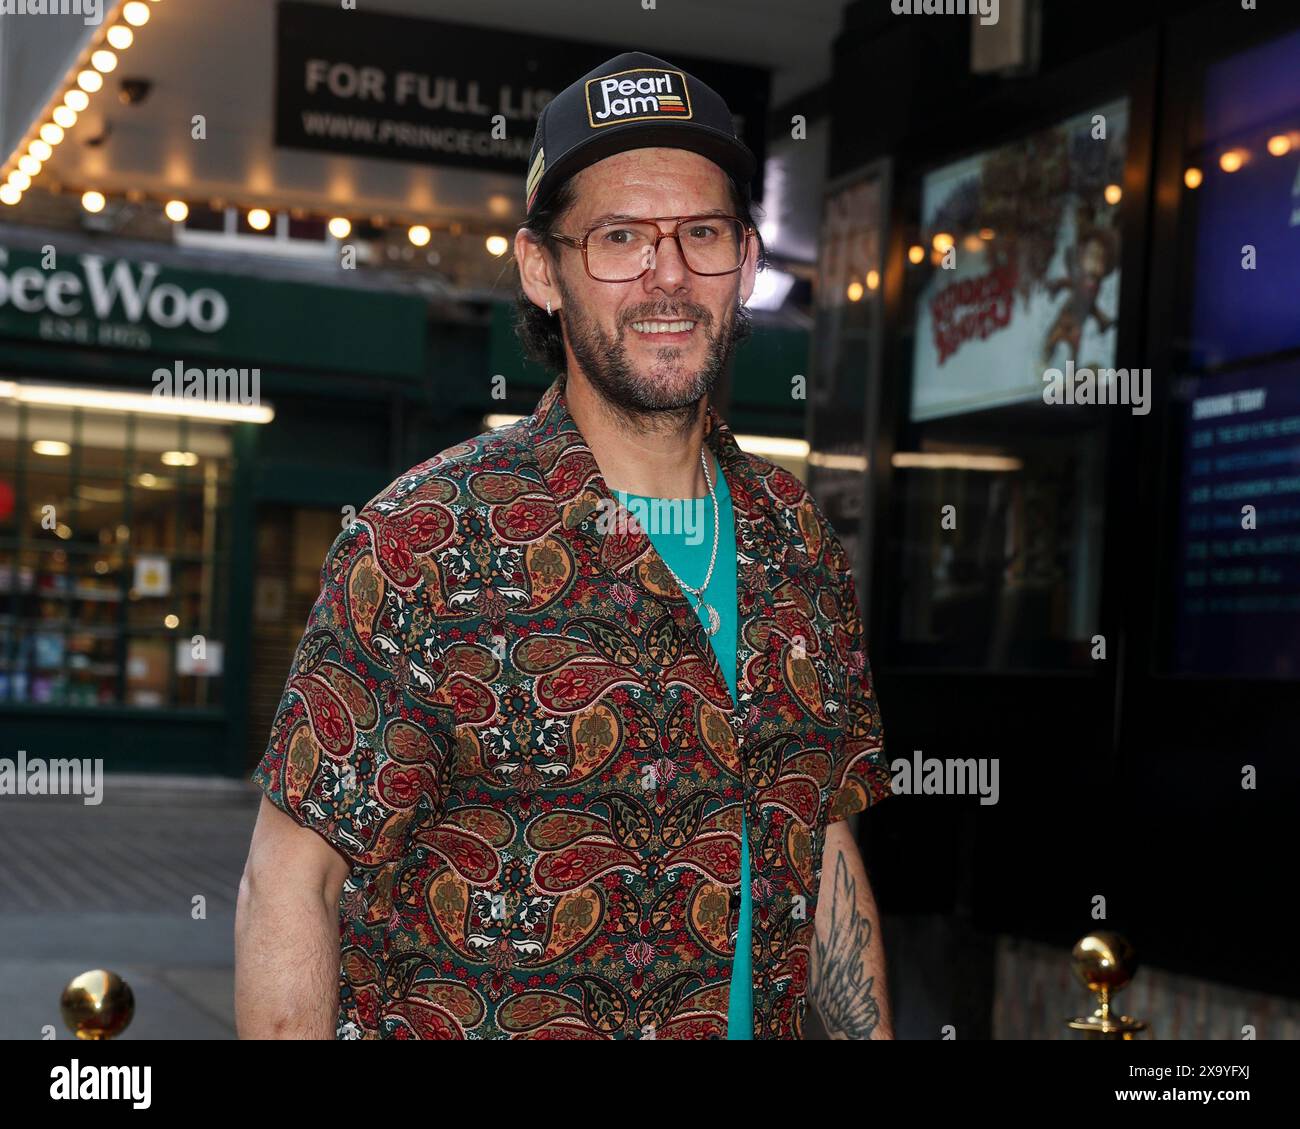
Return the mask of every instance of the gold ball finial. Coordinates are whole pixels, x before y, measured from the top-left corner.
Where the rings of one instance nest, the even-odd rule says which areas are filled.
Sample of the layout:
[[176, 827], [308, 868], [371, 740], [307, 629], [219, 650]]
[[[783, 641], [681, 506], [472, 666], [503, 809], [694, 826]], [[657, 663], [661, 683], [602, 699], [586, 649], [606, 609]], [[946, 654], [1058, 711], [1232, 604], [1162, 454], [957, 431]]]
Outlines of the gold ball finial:
[[1094, 994], [1096, 1007], [1090, 1016], [1067, 1019], [1067, 1026], [1074, 1030], [1083, 1032], [1085, 1037], [1130, 1040], [1138, 1033], [1149, 1030], [1147, 1022], [1112, 1011], [1113, 996], [1130, 983], [1138, 967], [1136, 952], [1128, 940], [1116, 932], [1098, 931], [1086, 935], [1077, 942], [1072, 951], [1074, 973], [1083, 985]]
[[1137, 969], [1136, 953], [1132, 945], [1117, 932], [1099, 931], [1085, 936], [1077, 942], [1072, 951], [1073, 967], [1076, 976], [1085, 987], [1094, 992], [1105, 990], [1113, 995], [1129, 983]]
[[110, 1039], [118, 1035], [129, 1025], [134, 1013], [134, 997], [130, 986], [117, 974], [107, 970], [99, 969], [84, 972], [70, 981], [63, 991], [60, 1001], [60, 1010], [65, 1024], [79, 1039], [90, 1040]]

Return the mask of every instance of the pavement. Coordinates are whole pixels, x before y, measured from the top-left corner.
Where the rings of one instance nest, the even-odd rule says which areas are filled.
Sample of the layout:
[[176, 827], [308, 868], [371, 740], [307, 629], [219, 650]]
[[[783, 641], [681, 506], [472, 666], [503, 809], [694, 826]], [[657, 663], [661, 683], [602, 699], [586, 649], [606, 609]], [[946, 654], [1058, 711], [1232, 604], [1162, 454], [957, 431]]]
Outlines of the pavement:
[[122, 975], [135, 995], [135, 1017], [120, 1039], [234, 1039], [234, 914], [238, 887], [261, 793], [253, 784], [242, 780], [106, 774], [101, 805], [85, 805], [81, 797], [4, 796], [0, 805], [0, 1039], [40, 1039], [49, 1024], [61, 1040], [74, 1038], [59, 1016], [59, 998], [66, 983], [82, 971], [103, 967]]

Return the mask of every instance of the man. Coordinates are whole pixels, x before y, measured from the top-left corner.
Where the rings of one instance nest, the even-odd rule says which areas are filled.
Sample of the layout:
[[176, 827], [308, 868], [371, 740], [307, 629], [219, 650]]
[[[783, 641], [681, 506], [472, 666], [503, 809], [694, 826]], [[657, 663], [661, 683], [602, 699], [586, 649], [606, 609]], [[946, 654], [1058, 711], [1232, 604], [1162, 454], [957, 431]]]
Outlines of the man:
[[[528, 219], [515, 238], [526, 347], [562, 371], [530, 417], [447, 450], [411, 469], [369, 503], [333, 544], [256, 780], [265, 791], [237, 907], [236, 1005], [241, 1036], [380, 1038], [802, 1038], [808, 999], [832, 1038], [892, 1038], [876, 909], [848, 817], [891, 793], [850, 569], [843, 547], [797, 478], [742, 451], [706, 400], [745, 324], [762, 245], [747, 211], [753, 161], [718, 94], [664, 60], [633, 52], [611, 60], [559, 94], [539, 118], [526, 190]], [[687, 538], [628, 519], [630, 500], [670, 499], [705, 519]]]

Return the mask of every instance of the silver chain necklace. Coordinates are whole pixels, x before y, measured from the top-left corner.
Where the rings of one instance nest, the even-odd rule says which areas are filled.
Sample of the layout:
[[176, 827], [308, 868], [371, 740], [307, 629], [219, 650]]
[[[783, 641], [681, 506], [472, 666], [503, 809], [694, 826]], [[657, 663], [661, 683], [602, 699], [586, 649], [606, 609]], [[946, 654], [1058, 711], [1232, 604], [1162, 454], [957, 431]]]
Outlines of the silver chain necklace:
[[701, 462], [712, 502], [714, 515], [713, 546], [709, 565], [703, 584], [697, 588], [688, 584], [664, 561], [664, 565], [680, 587], [696, 600], [696, 613], [702, 612], [707, 621], [702, 624], [708, 635], [713, 636], [720, 629], [721, 619], [717, 609], [703, 600], [703, 594], [709, 585], [716, 560], [719, 538], [719, 507], [717, 497], [707, 464], [703, 446], [700, 453]]

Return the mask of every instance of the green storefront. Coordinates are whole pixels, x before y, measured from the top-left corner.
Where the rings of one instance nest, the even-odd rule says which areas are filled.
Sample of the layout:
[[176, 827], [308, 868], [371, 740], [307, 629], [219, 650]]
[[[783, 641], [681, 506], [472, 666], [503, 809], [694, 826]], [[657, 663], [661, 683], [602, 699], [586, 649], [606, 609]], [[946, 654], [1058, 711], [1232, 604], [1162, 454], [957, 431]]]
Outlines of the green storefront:
[[[261, 752], [297, 640], [317, 592], [323, 554], [347, 518], [406, 468], [482, 429], [485, 415], [529, 412], [550, 378], [519, 356], [507, 303], [467, 304], [454, 319], [438, 317], [418, 292], [379, 289], [355, 275], [338, 285], [249, 276], [242, 261], [226, 271], [195, 269], [173, 252], [164, 265], [135, 250], [59, 253], [0, 241], [0, 729], [8, 755], [102, 757], [108, 770], [244, 774]], [[791, 377], [804, 371], [808, 338], [802, 331], [759, 328], [736, 356], [729, 418], [737, 431], [802, 438], [802, 403], [791, 398]], [[212, 418], [203, 377], [214, 370], [231, 406], [271, 408], [267, 423]]]
[[[394, 476], [406, 421], [432, 421], [426, 365], [428, 304], [416, 294], [294, 282], [170, 266], [105, 252], [64, 255], [0, 245], [0, 724], [7, 748], [44, 756], [98, 756], [109, 769], [242, 773], [258, 722], [256, 652], [301, 625], [305, 612], [289, 585], [295, 561], [276, 545], [276, 522], [312, 526], [316, 570], [345, 504], [359, 508]], [[201, 376], [214, 370], [225, 406], [248, 407], [255, 394], [275, 415], [265, 423], [212, 419]], [[188, 379], [165, 389], [161, 374], [180, 370]]]

